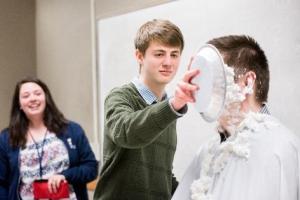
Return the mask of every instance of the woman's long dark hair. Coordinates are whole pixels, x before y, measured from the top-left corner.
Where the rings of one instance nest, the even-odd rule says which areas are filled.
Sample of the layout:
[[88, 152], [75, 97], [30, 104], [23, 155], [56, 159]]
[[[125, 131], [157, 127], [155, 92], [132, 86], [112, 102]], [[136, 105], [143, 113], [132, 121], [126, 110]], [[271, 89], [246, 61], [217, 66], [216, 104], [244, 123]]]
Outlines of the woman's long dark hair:
[[51, 95], [50, 91], [45, 83], [38, 79], [33, 77], [26, 77], [18, 82], [16, 85], [13, 97], [10, 117], [9, 128], [10, 142], [13, 147], [20, 147], [24, 148], [26, 143], [26, 135], [28, 130], [29, 122], [28, 118], [20, 107], [20, 102], [19, 98], [21, 85], [29, 82], [38, 84], [41, 87], [45, 94], [45, 98], [46, 104], [44, 112], [43, 121], [48, 130], [54, 133], [58, 134], [62, 132], [67, 125], [67, 121], [63, 114], [59, 110], [55, 104]]

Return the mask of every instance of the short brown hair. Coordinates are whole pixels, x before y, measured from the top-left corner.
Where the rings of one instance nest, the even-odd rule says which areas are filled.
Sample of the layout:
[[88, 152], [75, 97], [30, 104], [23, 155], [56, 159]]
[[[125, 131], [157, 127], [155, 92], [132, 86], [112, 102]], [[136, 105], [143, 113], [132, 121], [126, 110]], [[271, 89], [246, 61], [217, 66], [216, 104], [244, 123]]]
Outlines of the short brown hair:
[[234, 67], [235, 74], [240, 75], [244, 74], [249, 71], [255, 72], [256, 76], [255, 86], [256, 90], [256, 100], [260, 103], [266, 102], [268, 97], [269, 85], [269, 77], [270, 79], [268, 61], [266, 57], [264, 52], [259, 45], [254, 39], [249, 36], [243, 35], [231, 35], [212, 39], [206, 43], [211, 44], [219, 50], [223, 57], [225, 63], [230, 66]]
[[142, 25], [139, 29], [137, 33], [134, 41], [135, 45], [135, 48], [140, 51], [143, 55], [145, 54], [146, 50], [149, 46], [150, 42], [155, 41], [156, 41], [162, 44], [173, 47], [180, 47], [181, 53], [184, 47], [184, 41], [183, 36], [180, 29], [174, 24], [167, 20], [163, 20], [155, 19], [150, 21], [149, 21]]

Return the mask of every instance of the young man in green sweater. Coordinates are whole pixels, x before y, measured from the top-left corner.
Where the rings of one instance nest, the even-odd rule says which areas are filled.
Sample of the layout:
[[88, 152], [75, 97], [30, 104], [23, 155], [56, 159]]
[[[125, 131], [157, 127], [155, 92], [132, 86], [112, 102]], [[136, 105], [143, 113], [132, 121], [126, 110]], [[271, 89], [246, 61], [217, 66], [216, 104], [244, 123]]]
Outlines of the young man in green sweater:
[[105, 102], [104, 145], [104, 161], [100, 175], [100, 179], [97, 185], [94, 196], [94, 200], [168, 200], [170, 199], [178, 184], [172, 172], [172, 164], [176, 148], [177, 139], [176, 134], [176, 120], [187, 112], [187, 103], [195, 101], [193, 94], [199, 87], [192, 84], [189, 81], [200, 73], [196, 70], [187, 70], [182, 79], [177, 85], [176, 89], [173, 96], [169, 98], [165, 92], [166, 85], [172, 80], [176, 73], [179, 66], [181, 55], [184, 45], [184, 40], [180, 29], [168, 20], [153, 20], [147, 22], [140, 27], [135, 38], [136, 58], [139, 64], [139, 76], [135, 78], [132, 82], [121, 87], [113, 89], [106, 98]]

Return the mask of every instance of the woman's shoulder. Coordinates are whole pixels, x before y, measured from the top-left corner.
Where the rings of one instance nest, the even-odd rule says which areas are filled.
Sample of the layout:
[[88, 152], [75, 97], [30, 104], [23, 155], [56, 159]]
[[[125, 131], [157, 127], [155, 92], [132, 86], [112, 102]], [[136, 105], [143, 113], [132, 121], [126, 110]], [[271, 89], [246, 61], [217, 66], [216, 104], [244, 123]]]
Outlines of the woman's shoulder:
[[9, 139], [9, 130], [10, 129], [6, 128], [2, 130], [0, 134], [0, 147], [1, 151], [3, 149], [8, 149], [6, 148], [10, 149], [12, 147], [8, 144], [10, 144]]
[[9, 130], [10, 129], [6, 128], [2, 130], [0, 134], [0, 138], [1, 140], [6, 139], [8, 139], [9, 134]]
[[65, 132], [65, 134], [70, 135], [78, 136], [84, 133], [82, 126], [77, 122], [70, 120], [68, 120], [67, 125]]
[[77, 122], [70, 120], [68, 120], [67, 125], [67, 127], [77, 128], [81, 128], [81, 125]]

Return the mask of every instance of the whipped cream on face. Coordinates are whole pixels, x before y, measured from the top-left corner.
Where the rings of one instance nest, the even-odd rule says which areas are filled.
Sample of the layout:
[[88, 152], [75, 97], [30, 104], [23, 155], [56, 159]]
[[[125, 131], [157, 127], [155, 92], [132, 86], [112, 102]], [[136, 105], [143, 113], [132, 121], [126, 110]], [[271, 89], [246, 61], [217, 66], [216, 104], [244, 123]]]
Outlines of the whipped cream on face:
[[[223, 132], [225, 128], [227, 132], [231, 135], [235, 133], [238, 126], [245, 117], [245, 113], [241, 111], [241, 104], [245, 99], [247, 94], [252, 94], [253, 92], [253, 84], [248, 84], [248, 86], [243, 89], [236, 83], [235, 84], [234, 77], [235, 77], [234, 68], [229, 66], [225, 64], [224, 69], [225, 69], [226, 79], [227, 84], [226, 87], [226, 97], [225, 102], [224, 109], [219, 119], [218, 131], [219, 130]], [[242, 75], [237, 76], [240, 78]]]

